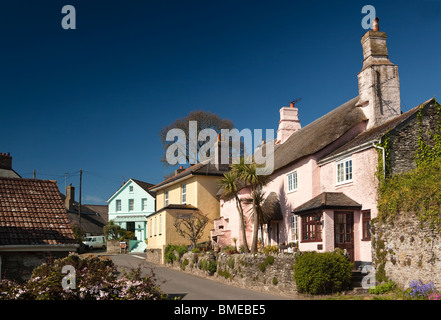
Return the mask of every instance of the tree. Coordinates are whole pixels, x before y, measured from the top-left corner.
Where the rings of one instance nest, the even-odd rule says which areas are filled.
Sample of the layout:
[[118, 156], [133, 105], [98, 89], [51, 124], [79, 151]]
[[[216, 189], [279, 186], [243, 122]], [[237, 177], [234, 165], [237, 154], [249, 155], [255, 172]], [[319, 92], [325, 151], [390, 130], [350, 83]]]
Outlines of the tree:
[[209, 221], [207, 215], [203, 215], [198, 213], [189, 214], [184, 216], [177, 217], [174, 222], [174, 226], [179, 235], [181, 235], [184, 239], [189, 240], [192, 244], [195, 248], [198, 240], [202, 237], [204, 228], [205, 228]]
[[253, 240], [255, 239], [257, 232], [255, 232], [257, 224], [260, 229], [262, 241], [262, 248], [263, 246], [264, 235], [263, 228], [264, 224], [268, 222], [268, 218], [265, 214], [263, 209], [263, 205], [266, 199], [265, 196], [265, 192], [263, 192], [261, 188], [253, 190], [249, 198], [244, 199], [244, 202], [252, 205], [254, 224], [255, 229], [253, 230]]
[[105, 235], [107, 239], [118, 239], [121, 237], [125, 236], [127, 231], [120, 226], [115, 224], [113, 220], [110, 220], [108, 224], [109, 225], [104, 226], [103, 229], [104, 235]]
[[233, 121], [226, 119], [222, 119], [216, 114], [206, 111], [192, 111], [186, 116], [176, 120], [169, 125], [161, 129], [159, 134], [164, 150], [164, 154], [161, 158], [161, 162], [163, 162], [167, 167], [169, 164], [166, 158], [166, 151], [175, 141], [166, 141], [167, 133], [173, 129], [180, 129], [184, 131], [186, 135], [186, 139], [185, 143], [182, 147], [185, 152], [185, 156], [187, 163], [191, 163], [191, 160], [197, 159], [197, 153], [201, 147], [207, 142], [205, 141], [197, 141], [197, 149], [195, 150], [196, 154], [190, 154], [189, 141], [190, 137], [189, 126], [190, 121], [197, 121], [197, 133], [204, 129], [212, 129], [221, 134], [221, 129], [230, 129], [234, 128]]
[[232, 166], [232, 171], [235, 172], [242, 181], [251, 188], [251, 194], [253, 213], [253, 236], [251, 248], [251, 253], [256, 253], [257, 251], [258, 234], [259, 224], [259, 212], [263, 203], [263, 199], [259, 202], [258, 193], [264, 186], [270, 182], [270, 175], [258, 175], [256, 172], [258, 165], [253, 162], [253, 163], [248, 164], [243, 161], [239, 161], [241, 162]]
[[244, 219], [244, 215], [243, 210], [241, 199], [239, 197], [239, 191], [242, 189], [243, 185], [242, 181], [239, 178], [237, 171], [233, 171], [224, 173], [223, 177], [219, 180], [219, 186], [221, 190], [221, 199], [228, 201], [234, 199], [236, 203], [236, 207], [238, 211], [240, 218], [241, 227], [243, 242], [244, 252], [249, 254], [249, 249], [247, 241]]

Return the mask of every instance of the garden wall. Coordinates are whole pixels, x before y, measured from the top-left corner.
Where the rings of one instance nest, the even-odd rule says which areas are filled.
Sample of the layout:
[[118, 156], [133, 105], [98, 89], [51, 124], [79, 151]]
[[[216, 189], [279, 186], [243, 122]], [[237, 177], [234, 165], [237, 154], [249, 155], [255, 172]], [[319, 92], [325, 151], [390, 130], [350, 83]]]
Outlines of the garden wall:
[[146, 261], [157, 264], [162, 264], [162, 249], [148, 249], [147, 247], [146, 252]]
[[[231, 284], [244, 288], [266, 292], [288, 295], [293, 295], [297, 294], [296, 285], [293, 279], [293, 269], [295, 254], [281, 253], [276, 255], [254, 254], [233, 254], [219, 253], [216, 257], [210, 253], [195, 253], [187, 252], [179, 260], [167, 265], [175, 268], [179, 268], [183, 271], [204, 277], [208, 277], [224, 283]], [[216, 267], [216, 273], [210, 266], [210, 262], [215, 263]]]
[[441, 289], [441, 238], [439, 233], [424, 225], [411, 213], [397, 215], [392, 224], [380, 224], [377, 222], [373, 223], [372, 241], [374, 266], [377, 274], [377, 279], [381, 281], [386, 278], [395, 282], [403, 288], [408, 288], [411, 280], [420, 280], [425, 284], [433, 282], [436, 288]]

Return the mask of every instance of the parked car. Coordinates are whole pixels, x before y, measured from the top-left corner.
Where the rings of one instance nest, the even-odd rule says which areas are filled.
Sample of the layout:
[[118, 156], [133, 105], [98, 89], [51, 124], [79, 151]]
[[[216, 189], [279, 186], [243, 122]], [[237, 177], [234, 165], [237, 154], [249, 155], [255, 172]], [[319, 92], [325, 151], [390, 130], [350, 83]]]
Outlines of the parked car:
[[86, 247], [87, 248], [91, 250], [94, 249], [106, 249], [106, 240], [105, 236], [90, 236], [85, 238], [85, 242], [84, 240], [83, 243]]

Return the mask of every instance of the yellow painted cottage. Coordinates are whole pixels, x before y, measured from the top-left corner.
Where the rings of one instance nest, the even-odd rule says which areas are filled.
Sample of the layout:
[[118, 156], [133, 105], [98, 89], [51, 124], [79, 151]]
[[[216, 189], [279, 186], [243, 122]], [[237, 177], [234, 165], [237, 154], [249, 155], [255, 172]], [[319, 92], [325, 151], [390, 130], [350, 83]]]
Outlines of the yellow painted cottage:
[[185, 218], [194, 213], [197, 213], [208, 216], [209, 221], [203, 232], [201, 242], [210, 240], [210, 231], [214, 226], [214, 220], [220, 217], [220, 211], [219, 200], [216, 194], [218, 191], [218, 181], [226, 171], [222, 166], [216, 165], [207, 161], [196, 164], [186, 169], [179, 169], [175, 171], [175, 175], [152, 187], [150, 190], [156, 192], [156, 211], [148, 217], [147, 225], [148, 227], [148, 249], [162, 249], [161, 262], [164, 263], [164, 249], [169, 244], [186, 244], [190, 245], [191, 243], [178, 234], [174, 226], [175, 219]]

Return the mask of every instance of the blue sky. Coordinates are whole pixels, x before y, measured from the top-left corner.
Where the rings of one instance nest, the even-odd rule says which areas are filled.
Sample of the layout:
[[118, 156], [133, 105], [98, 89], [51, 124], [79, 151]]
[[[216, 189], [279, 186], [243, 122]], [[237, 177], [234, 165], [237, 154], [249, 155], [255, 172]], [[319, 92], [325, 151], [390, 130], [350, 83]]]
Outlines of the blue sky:
[[[13, 168], [24, 177], [30, 178], [35, 168], [39, 179], [56, 179], [62, 192], [66, 183], [79, 184], [79, 169], [83, 170], [83, 203], [103, 204], [119, 187], [123, 181], [131, 177], [152, 183], [159, 183], [173, 168], [163, 166], [160, 160], [163, 151], [158, 134], [161, 128], [194, 110], [208, 110], [232, 121], [238, 129], [277, 129], [280, 108], [296, 98], [303, 98], [298, 104], [301, 123], [303, 127], [358, 94], [357, 75], [362, 65], [362, 51], [360, 40], [365, 31], [361, 26], [363, 5], [373, 5], [380, 20], [380, 29], [388, 34], [388, 47], [390, 60], [399, 66], [402, 106], [403, 112], [434, 96], [440, 99], [441, 49], [441, 1], [338, 1], [180, 0], [108, 1], [90, 0], [34, 1], [3, 2], [0, 13], [1, 61], [0, 77], [1, 135], [0, 152], [10, 152], [13, 157]], [[76, 8], [76, 30], [63, 30], [61, 8], [68, 3]]]

